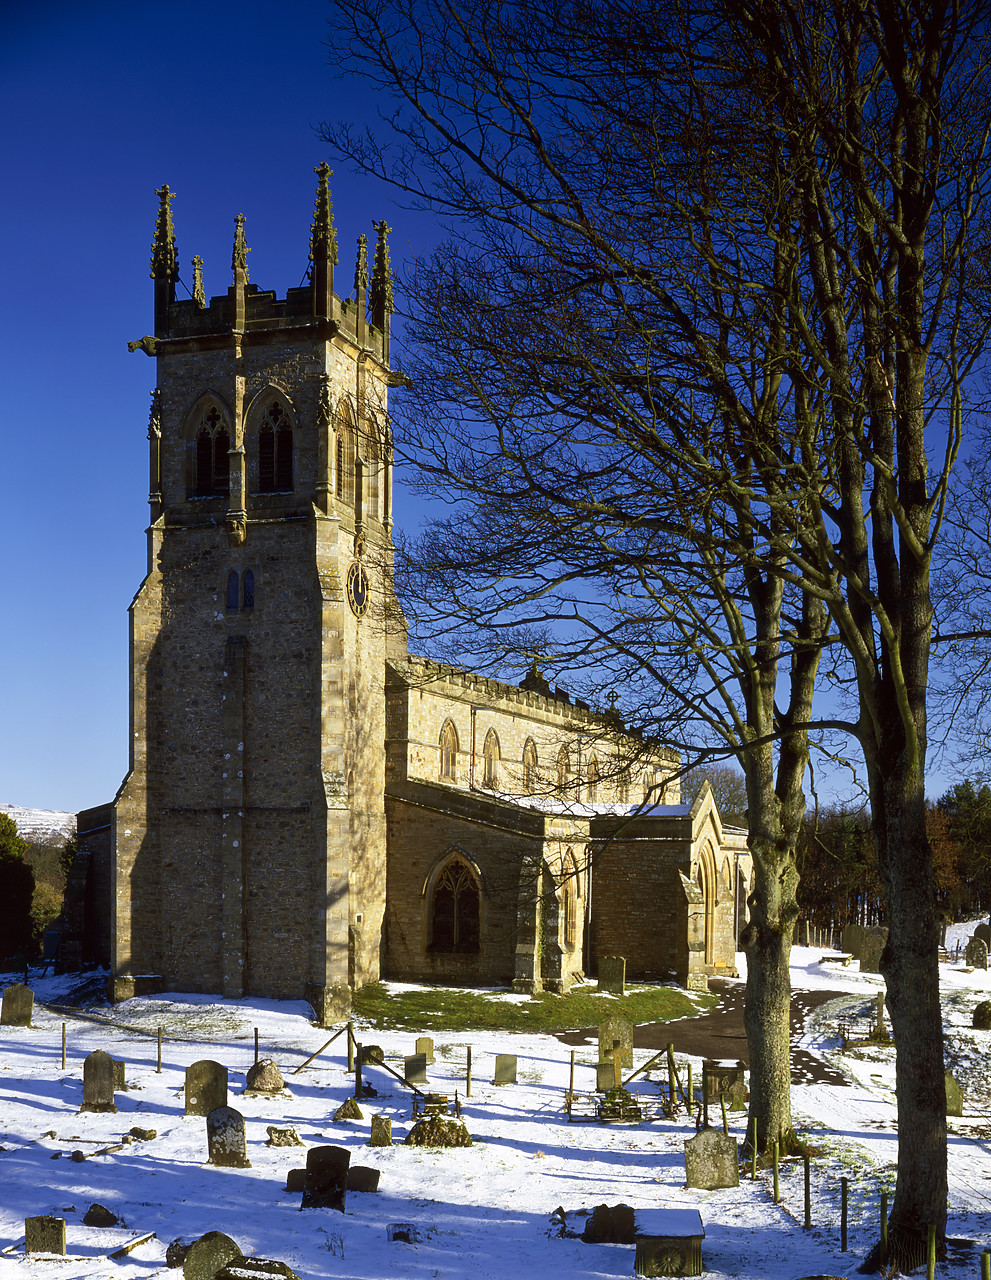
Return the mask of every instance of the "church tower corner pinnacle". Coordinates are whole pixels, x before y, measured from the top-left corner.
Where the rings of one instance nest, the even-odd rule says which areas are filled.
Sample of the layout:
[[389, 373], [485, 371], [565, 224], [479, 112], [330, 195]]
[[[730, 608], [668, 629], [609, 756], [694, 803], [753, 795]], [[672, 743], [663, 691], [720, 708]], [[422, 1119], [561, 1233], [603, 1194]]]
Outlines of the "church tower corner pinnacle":
[[153, 238], [150, 275], [155, 282], [155, 293], [154, 310], [156, 334], [164, 334], [168, 323], [168, 308], [175, 300], [175, 285], [178, 278], [178, 261], [172, 217], [171, 202], [175, 196], [167, 184], [156, 190], [159, 200], [159, 208]]
[[374, 267], [368, 302], [370, 322], [382, 333], [384, 359], [388, 360], [390, 320], [393, 309], [392, 273], [387, 238], [391, 229], [383, 219], [373, 224], [377, 233], [377, 240]]
[[332, 172], [327, 163], [323, 162], [313, 170], [319, 176], [311, 229], [309, 253], [314, 318], [333, 318], [334, 286], [334, 268], [338, 261], [338, 252], [329, 181]]

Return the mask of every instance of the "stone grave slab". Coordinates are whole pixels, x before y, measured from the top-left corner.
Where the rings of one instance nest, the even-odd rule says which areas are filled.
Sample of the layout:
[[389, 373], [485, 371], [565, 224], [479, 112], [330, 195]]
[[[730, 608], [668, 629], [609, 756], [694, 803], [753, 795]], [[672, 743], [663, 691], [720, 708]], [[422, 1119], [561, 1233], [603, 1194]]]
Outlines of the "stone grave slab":
[[599, 1061], [612, 1062], [614, 1051], [619, 1047], [622, 1051], [622, 1066], [631, 1068], [633, 1064], [632, 1045], [633, 1025], [623, 1018], [615, 1017], [607, 1020], [598, 1026]]
[[427, 1065], [431, 1065], [435, 1062], [434, 1049], [434, 1040], [430, 1037], [425, 1036], [416, 1038], [415, 1047], [415, 1055], [424, 1055]]
[[625, 995], [625, 984], [626, 958], [622, 956], [603, 956], [598, 959], [598, 990], [622, 996]]
[[424, 1054], [418, 1053], [404, 1058], [404, 1078], [408, 1084], [428, 1084], [427, 1069], [427, 1060]]
[[214, 1109], [227, 1106], [228, 1092], [228, 1069], [214, 1060], [200, 1060], [187, 1067], [185, 1074], [185, 1116], [208, 1116]]
[[214, 1280], [217, 1275], [228, 1263], [243, 1256], [241, 1249], [232, 1238], [219, 1231], [213, 1231], [205, 1234], [191, 1244], [186, 1252], [182, 1265], [184, 1280]]
[[739, 1166], [738, 1143], [736, 1139], [715, 1129], [706, 1129], [684, 1142], [686, 1173], [686, 1185], [690, 1188], [710, 1190], [739, 1186]]
[[703, 1271], [701, 1242], [705, 1234], [700, 1214], [694, 1209], [654, 1209], [636, 1211], [636, 1251], [634, 1269], [636, 1275], [648, 1277], [701, 1275]]
[[306, 1182], [302, 1196], [301, 1208], [331, 1208], [345, 1213], [347, 1181], [351, 1153], [345, 1148], [327, 1145], [310, 1148], [307, 1153], [306, 1170]]
[[863, 930], [860, 952], [860, 972], [880, 973], [880, 958], [888, 937], [888, 929], [883, 926], [872, 926]]
[[968, 941], [965, 952], [965, 964], [971, 968], [988, 970], [988, 945], [975, 933]]
[[373, 1114], [371, 1118], [371, 1129], [369, 1145], [374, 1146], [393, 1146], [391, 1124], [391, 1118], [381, 1114]]
[[66, 1254], [66, 1243], [65, 1218], [49, 1215], [39, 1215], [25, 1218], [25, 1253]]
[[17, 983], [4, 988], [0, 1008], [0, 1025], [30, 1027], [34, 1001], [34, 991], [23, 983]]
[[517, 1054], [496, 1054], [493, 1085], [517, 1084]]
[[101, 1049], [90, 1053], [83, 1061], [83, 1101], [79, 1111], [116, 1113], [114, 1093], [115, 1068], [113, 1059]]
[[348, 1172], [346, 1186], [347, 1190], [366, 1193], [373, 1193], [379, 1190], [380, 1170], [366, 1166], [351, 1166]]
[[230, 1107], [224, 1106], [213, 1109], [206, 1118], [206, 1125], [209, 1155], [208, 1162], [218, 1167], [241, 1168], [250, 1168], [246, 1150], [245, 1122], [242, 1114]]

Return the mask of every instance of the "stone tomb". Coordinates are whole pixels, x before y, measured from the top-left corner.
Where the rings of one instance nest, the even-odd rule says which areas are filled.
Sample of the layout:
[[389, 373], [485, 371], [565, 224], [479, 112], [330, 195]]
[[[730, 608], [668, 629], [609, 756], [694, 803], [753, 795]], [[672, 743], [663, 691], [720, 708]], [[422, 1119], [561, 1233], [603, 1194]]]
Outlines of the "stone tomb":
[[243, 1115], [234, 1109], [226, 1106], [220, 1106], [211, 1111], [206, 1118], [206, 1126], [209, 1152], [208, 1163], [219, 1167], [238, 1168], [250, 1168], [246, 1150], [245, 1122]]
[[706, 1129], [684, 1142], [687, 1187], [706, 1190], [737, 1187], [739, 1183], [739, 1160], [737, 1140], [715, 1129]]
[[636, 1211], [636, 1251], [634, 1269], [635, 1275], [649, 1277], [674, 1276], [694, 1276], [703, 1274], [701, 1242], [705, 1234], [700, 1214], [695, 1209], [653, 1209]]
[[614, 1052], [618, 1047], [622, 1050], [622, 1066], [631, 1068], [633, 1064], [632, 1045], [633, 1025], [624, 1019], [617, 1017], [609, 1019], [598, 1026], [599, 1061], [612, 1064]]
[[975, 933], [968, 941], [965, 953], [965, 964], [971, 968], [988, 970], [988, 947], [984, 940]]
[[80, 1112], [95, 1112], [116, 1113], [114, 1090], [116, 1073], [114, 1060], [101, 1049], [88, 1054], [83, 1063], [83, 1100]]
[[425, 1084], [429, 1083], [427, 1075], [427, 1062], [426, 1055], [419, 1053], [404, 1058], [404, 1078], [407, 1083], [414, 1084]]
[[213, 1280], [221, 1270], [231, 1262], [243, 1258], [242, 1251], [233, 1239], [222, 1232], [213, 1231], [205, 1234], [189, 1246], [182, 1264], [184, 1280]]
[[415, 1049], [415, 1055], [423, 1055], [428, 1066], [435, 1062], [434, 1049], [434, 1042], [432, 1038], [424, 1036], [416, 1038]]
[[38, 1253], [66, 1255], [66, 1224], [64, 1218], [46, 1215], [25, 1218], [25, 1250], [27, 1254]]
[[306, 1168], [306, 1182], [303, 1190], [301, 1208], [331, 1208], [345, 1213], [347, 1183], [351, 1153], [345, 1148], [327, 1145], [310, 1148], [307, 1153]]
[[875, 926], [864, 929], [860, 949], [860, 972], [880, 973], [880, 958], [887, 941], [888, 929], [882, 926]]
[[625, 996], [625, 981], [626, 959], [622, 956], [603, 956], [598, 959], [598, 990], [621, 996]]
[[496, 1054], [493, 1085], [517, 1084], [517, 1056], [513, 1054]]
[[212, 1060], [200, 1060], [187, 1067], [185, 1075], [185, 1116], [207, 1116], [216, 1109], [227, 1105], [228, 1095], [228, 1075], [227, 1068]]
[[4, 989], [0, 1006], [0, 1025], [30, 1027], [34, 1001], [33, 989], [19, 982]]

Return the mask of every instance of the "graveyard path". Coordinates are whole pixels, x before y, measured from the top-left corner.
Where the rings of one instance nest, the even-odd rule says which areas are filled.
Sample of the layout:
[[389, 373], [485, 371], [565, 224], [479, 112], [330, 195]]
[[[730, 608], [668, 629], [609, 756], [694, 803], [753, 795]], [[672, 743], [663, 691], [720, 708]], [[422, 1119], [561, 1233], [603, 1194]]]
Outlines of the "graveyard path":
[[[741, 1061], [749, 1067], [749, 1054], [743, 1019], [744, 983], [711, 979], [710, 990], [719, 997], [719, 1004], [710, 1012], [693, 1017], [667, 1022], [645, 1024], [635, 1027], [633, 1037], [634, 1047], [659, 1051], [672, 1042], [676, 1052], [698, 1057]], [[842, 1086], [849, 1086], [848, 1079], [822, 1059], [799, 1047], [809, 1014], [822, 1005], [843, 996], [845, 992], [818, 989], [793, 991], [791, 1017], [792, 1079], [795, 1084], [821, 1083]], [[556, 1037], [564, 1043], [575, 1046], [583, 1045], [597, 1029], [588, 1028], [575, 1032], [561, 1033]]]

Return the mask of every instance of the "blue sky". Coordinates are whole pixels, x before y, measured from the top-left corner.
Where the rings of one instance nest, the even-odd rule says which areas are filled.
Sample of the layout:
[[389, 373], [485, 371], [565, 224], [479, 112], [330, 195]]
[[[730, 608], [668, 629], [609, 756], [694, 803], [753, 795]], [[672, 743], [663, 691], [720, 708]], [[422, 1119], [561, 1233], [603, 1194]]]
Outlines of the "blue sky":
[[[245, 213], [251, 280], [280, 293], [300, 283], [307, 261], [316, 164], [331, 157], [314, 130], [322, 120], [375, 118], [374, 100], [354, 78], [339, 79], [323, 45], [329, 8], [320, 0], [174, 2], [160, 6], [94, 0], [40, 4], [12, 0], [0, 25], [0, 106], [5, 125], [0, 241], [5, 302], [0, 317], [4, 394], [0, 543], [2, 711], [0, 715], [0, 803], [73, 810], [113, 798], [127, 765], [127, 607], [144, 574], [147, 513], [147, 413], [155, 363], [125, 344], [152, 329], [152, 285], [148, 272], [158, 186], [173, 188], [176, 234], [183, 279], [190, 282], [192, 254], [202, 255], [207, 295], [228, 288], [234, 215]], [[392, 261], [400, 270], [414, 234], [431, 235], [430, 221], [400, 209], [385, 188], [336, 166], [332, 182], [344, 280], [348, 281], [356, 236], [384, 216], [393, 228]]]

